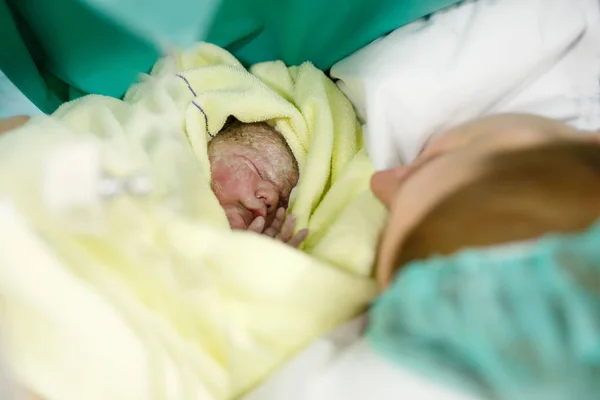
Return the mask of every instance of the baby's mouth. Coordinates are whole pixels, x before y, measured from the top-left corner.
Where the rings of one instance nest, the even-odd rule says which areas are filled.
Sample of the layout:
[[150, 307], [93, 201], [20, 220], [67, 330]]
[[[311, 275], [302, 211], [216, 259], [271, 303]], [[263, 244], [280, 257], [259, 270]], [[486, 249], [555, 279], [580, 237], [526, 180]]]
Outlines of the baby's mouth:
[[237, 207], [240, 216], [243, 220], [247, 228], [256, 218], [260, 216], [266, 219], [267, 215], [266, 210], [262, 208], [254, 209], [250, 209], [242, 205]]
[[260, 217], [258, 216], [265, 218], [267, 217], [267, 212], [266, 207], [261, 207], [261, 208], [250, 210], [255, 218]]

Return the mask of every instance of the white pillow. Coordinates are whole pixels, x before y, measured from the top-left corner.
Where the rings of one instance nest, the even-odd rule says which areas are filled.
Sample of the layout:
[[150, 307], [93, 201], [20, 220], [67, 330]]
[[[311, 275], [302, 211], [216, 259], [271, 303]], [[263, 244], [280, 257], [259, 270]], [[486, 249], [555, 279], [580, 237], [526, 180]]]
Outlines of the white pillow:
[[[600, 117], [599, 101], [586, 103], [593, 108], [583, 112], [580, 99], [597, 96], [600, 73], [600, 44], [597, 33], [599, 16], [597, 0], [482, 0], [466, 2], [401, 28], [379, 39], [333, 66], [331, 72], [332, 77], [339, 79], [338, 85], [355, 105], [358, 114], [364, 123], [365, 139], [371, 157], [377, 170], [412, 161], [421, 150], [427, 139], [449, 127], [485, 114], [501, 112], [531, 112], [565, 120], [587, 120], [588, 125], [598, 124]], [[590, 115], [597, 115], [596, 122], [590, 121]]]

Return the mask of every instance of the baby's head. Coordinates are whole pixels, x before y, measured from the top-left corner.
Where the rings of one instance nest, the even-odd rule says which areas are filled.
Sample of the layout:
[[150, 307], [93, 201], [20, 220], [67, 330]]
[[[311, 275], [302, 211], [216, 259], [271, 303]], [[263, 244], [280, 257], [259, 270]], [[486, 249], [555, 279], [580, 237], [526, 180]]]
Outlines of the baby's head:
[[290, 194], [300, 178], [297, 161], [283, 136], [269, 125], [263, 122], [257, 123], [243, 123], [235, 120], [230, 122], [209, 142], [208, 153], [212, 176], [212, 188], [226, 214], [231, 227], [235, 229], [246, 229], [256, 217], [263, 216], [268, 224], [274, 219], [277, 211], [280, 207], [287, 208]]
[[600, 217], [600, 146], [596, 135], [577, 131], [555, 121], [529, 116], [505, 115], [481, 119], [454, 129], [429, 146], [413, 165], [380, 172], [372, 179], [372, 189], [390, 209], [389, 222], [382, 235], [378, 252], [377, 273], [379, 282], [384, 286], [390, 281], [396, 269], [414, 260], [425, 259], [434, 255], [448, 255], [465, 248], [486, 246], [535, 239], [547, 233], [562, 232], [577, 232], [585, 229]]

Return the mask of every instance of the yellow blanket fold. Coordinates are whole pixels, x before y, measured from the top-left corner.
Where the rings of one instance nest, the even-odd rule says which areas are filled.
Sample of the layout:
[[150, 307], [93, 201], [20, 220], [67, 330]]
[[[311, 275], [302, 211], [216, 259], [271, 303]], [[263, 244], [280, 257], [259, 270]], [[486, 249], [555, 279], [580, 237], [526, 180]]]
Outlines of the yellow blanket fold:
[[[163, 60], [152, 70], [153, 77], [172, 77], [175, 73], [187, 85], [192, 102], [188, 107], [187, 134], [197, 157], [207, 170], [206, 142], [222, 128], [228, 116], [232, 115], [244, 122], [269, 121], [283, 134], [299, 162], [300, 180], [292, 197], [290, 212], [296, 214], [299, 228], [309, 227], [310, 233], [305, 243], [304, 250], [351, 272], [365, 276], [369, 274], [375, 240], [385, 214], [384, 210], [370, 194], [368, 187], [373, 170], [363, 145], [360, 127], [351, 104], [332, 81], [310, 63], [289, 68], [280, 62], [268, 62], [255, 65], [248, 72], [227, 52], [215, 46], [204, 43], [189, 51]], [[128, 92], [126, 98], [149, 99], [148, 91], [156, 89], [150, 85], [139, 85]], [[338, 218], [342, 210], [346, 210], [343, 218]]]
[[[90, 95], [61, 107], [52, 118], [38, 118], [0, 138], [0, 294], [3, 304], [0, 325], [5, 327], [12, 372], [19, 382], [43, 398], [61, 400], [232, 399], [251, 388], [312, 339], [360, 312], [376, 292], [370, 273], [377, 233], [385, 213], [367, 189], [372, 169], [362, 145], [359, 128], [351, 106], [331, 81], [310, 64], [289, 68], [278, 62], [259, 64], [247, 72], [232, 55], [213, 45], [201, 44], [189, 51], [159, 61], [151, 74], [132, 87], [123, 100]], [[206, 153], [207, 141], [221, 129], [230, 114], [243, 121], [269, 121], [285, 136], [300, 164], [301, 176], [290, 207], [301, 226], [312, 230], [302, 253], [264, 236], [229, 230], [225, 216], [210, 188], [210, 167]]]

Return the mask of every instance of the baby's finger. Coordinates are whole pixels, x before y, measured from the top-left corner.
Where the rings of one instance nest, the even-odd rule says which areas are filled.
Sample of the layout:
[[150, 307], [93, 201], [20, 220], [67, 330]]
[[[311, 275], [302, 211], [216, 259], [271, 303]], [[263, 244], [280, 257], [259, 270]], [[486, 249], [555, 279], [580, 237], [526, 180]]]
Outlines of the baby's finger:
[[263, 232], [265, 225], [265, 219], [261, 216], [259, 216], [254, 219], [251, 223], [248, 228], [248, 230], [260, 234]]
[[272, 237], [276, 237], [280, 231], [283, 224], [285, 220], [286, 215], [285, 212], [285, 208], [282, 207], [277, 210], [276, 215], [274, 220], [271, 224], [264, 232], [265, 235]]
[[287, 242], [292, 238], [295, 226], [296, 218], [294, 215], [288, 215], [285, 221], [277, 238], [285, 242]]
[[288, 242], [288, 244], [295, 248], [299, 247], [301, 243], [305, 240], [309, 233], [308, 229], [303, 229], [299, 231], [298, 231], [296, 235]]
[[280, 207], [276, 212], [276, 216], [272, 224], [272, 228], [273, 227], [278, 231], [280, 231], [283, 224], [286, 218], [286, 210], [284, 207]]

